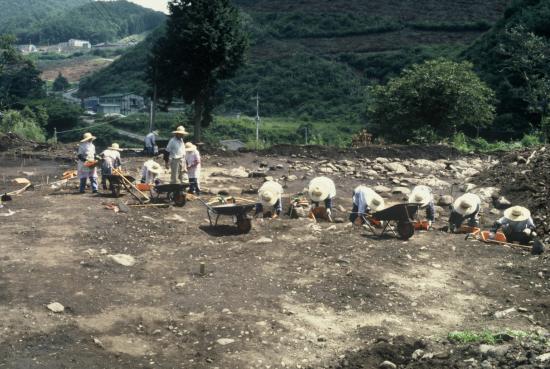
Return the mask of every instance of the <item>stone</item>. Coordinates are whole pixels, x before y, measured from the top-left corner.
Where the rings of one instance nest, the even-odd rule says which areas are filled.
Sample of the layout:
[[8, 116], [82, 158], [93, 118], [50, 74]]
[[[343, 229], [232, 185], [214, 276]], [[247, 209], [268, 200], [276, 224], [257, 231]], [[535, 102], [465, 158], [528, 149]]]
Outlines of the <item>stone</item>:
[[498, 198], [500, 192], [498, 188], [494, 187], [480, 187], [482, 188], [477, 188], [471, 191], [475, 194], [478, 195], [481, 199], [485, 201], [490, 199], [493, 198]]
[[508, 352], [511, 346], [507, 345], [499, 345], [497, 346], [493, 345], [481, 344], [479, 348], [480, 353], [491, 357], [501, 357], [505, 356]]
[[265, 171], [261, 170], [255, 170], [257, 171], [253, 171], [248, 174], [248, 177], [253, 178], [264, 178], [268, 175], [267, 174]]
[[381, 185], [377, 186], [376, 186], [372, 189], [376, 192], [380, 194], [380, 193], [384, 193], [391, 192], [391, 188]]
[[437, 205], [442, 206], [448, 206], [452, 204], [454, 200], [452, 196], [448, 195], [442, 195], [438, 200]]
[[134, 257], [130, 255], [124, 254], [113, 254], [115, 255], [110, 255], [107, 257], [116, 263], [127, 267], [135, 265], [136, 261]]
[[321, 167], [320, 169], [319, 167], [319, 172], [325, 174], [331, 174], [335, 171], [334, 170], [328, 167]]
[[394, 194], [399, 194], [408, 195], [412, 192], [411, 191], [409, 188], [405, 187], [395, 187], [391, 189], [391, 192]]
[[64, 312], [65, 308], [63, 305], [58, 302], [53, 302], [46, 306], [51, 311], [55, 313], [59, 313]]
[[382, 362], [379, 366], [380, 369], [396, 369], [397, 367], [397, 365], [390, 361], [385, 360], [387, 361]]
[[224, 346], [235, 342], [235, 340], [230, 338], [221, 338], [216, 341], [216, 342], [221, 345]]
[[490, 210], [490, 213], [493, 215], [500, 215], [501, 212], [499, 212], [501, 211], [495, 208], [494, 208]]
[[295, 181], [299, 178], [296, 175], [292, 174], [290, 175], [285, 179], [290, 182]]
[[392, 172], [396, 174], [404, 174], [408, 172], [408, 171], [405, 166], [399, 163], [393, 162], [389, 163], [384, 163], [383, 165], [387, 170]]
[[472, 183], [466, 183], [460, 187], [460, 190], [465, 193], [466, 193], [473, 191], [478, 186]]
[[494, 204], [497, 209], [505, 209], [511, 206], [512, 204], [510, 201], [503, 196], [499, 196], [497, 200], [495, 200]]
[[375, 159], [376, 163], [382, 164], [390, 162], [389, 161], [389, 159], [381, 157], [378, 157]]
[[480, 367], [483, 369], [493, 369], [493, 367], [491, 363], [487, 360], [485, 360], [481, 362]]
[[229, 176], [237, 178], [248, 178], [249, 176], [248, 172], [246, 171], [244, 167], [236, 167], [238, 168], [234, 168], [229, 171]]
[[413, 352], [412, 357], [413, 360], [417, 360], [421, 359], [424, 355], [424, 351], [422, 349], [418, 349]]
[[512, 307], [513, 308], [505, 309], [507, 310], [498, 311], [494, 313], [495, 318], [499, 319], [503, 318], [508, 315], [516, 311], [516, 309]]
[[550, 352], [543, 354], [538, 356], [537, 355], [535, 359], [537, 362], [541, 362], [543, 363], [549, 361], [550, 361]]
[[368, 169], [368, 170], [362, 172], [363, 174], [367, 176], [374, 177], [378, 176], [378, 172], [377, 171], [372, 169]]
[[250, 241], [253, 243], [260, 244], [266, 244], [271, 243], [274, 241], [270, 238], [266, 237], [261, 237], [258, 239]]

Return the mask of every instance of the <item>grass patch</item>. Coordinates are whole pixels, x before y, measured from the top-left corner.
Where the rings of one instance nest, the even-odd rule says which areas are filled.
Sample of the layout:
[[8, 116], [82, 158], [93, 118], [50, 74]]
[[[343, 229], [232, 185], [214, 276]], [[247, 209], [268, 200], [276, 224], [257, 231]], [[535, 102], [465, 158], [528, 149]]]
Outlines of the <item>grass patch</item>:
[[504, 342], [503, 335], [510, 336], [516, 339], [520, 339], [529, 338], [538, 341], [542, 343], [547, 342], [545, 338], [537, 334], [518, 330], [506, 330], [497, 332], [489, 330], [475, 331], [466, 330], [464, 331], [454, 331], [449, 333], [447, 337], [449, 341], [456, 343], [463, 344], [473, 343], [480, 344], [496, 344]]
[[525, 134], [523, 138], [519, 141], [506, 142], [502, 141], [489, 142], [483, 138], [480, 137], [476, 138], [469, 138], [461, 132], [452, 137], [450, 144], [458, 150], [465, 153], [474, 152], [487, 153], [501, 151], [509, 151], [529, 147], [535, 147], [543, 144], [542, 137], [538, 133], [532, 134]]

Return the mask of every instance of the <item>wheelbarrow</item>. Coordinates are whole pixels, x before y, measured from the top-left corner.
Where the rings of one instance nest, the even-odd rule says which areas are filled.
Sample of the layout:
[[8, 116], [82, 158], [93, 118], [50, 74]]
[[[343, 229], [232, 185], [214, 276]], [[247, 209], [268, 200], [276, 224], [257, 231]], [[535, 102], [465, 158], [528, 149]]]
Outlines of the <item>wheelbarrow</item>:
[[128, 183], [135, 183], [135, 178], [131, 176], [127, 175], [122, 176], [118, 174], [112, 174], [110, 175], [105, 175], [106, 179], [108, 183], [108, 187], [111, 192], [113, 197], [120, 197], [121, 189], [124, 188], [129, 192], [131, 192], [131, 188], [129, 188]]
[[161, 195], [166, 194], [165, 199], [169, 202], [173, 202], [175, 206], [182, 207], [185, 205], [187, 200], [186, 191], [190, 184], [184, 183], [186, 184], [164, 184], [152, 186], [152, 200], [155, 202], [162, 202]]
[[[393, 235], [402, 239], [407, 240], [413, 236], [415, 232], [415, 217], [419, 208], [419, 204], [398, 204], [374, 213], [369, 218], [363, 216], [364, 223], [371, 231], [376, 236], [380, 237], [389, 232], [393, 233]], [[379, 225], [383, 228], [379, 234], [374, 228]]]
[[[218, 200], [208, 203], [199, 198], [200, 201], [206, 206], [208, 218], [211, 226], [217, 226], [220, 216], [232, 216], [240, 234], [244, 234], [249, 233], [252, 227], [252, 220], [248, 213], [257, 207], [255, 202], [243, 204], [238, 204], [235, 199], [229, 199], [229, 201], [233, 201], [233, 203], [224, 203], [227, 199]], [[214, 205], [217, 201], [218, 205]]]

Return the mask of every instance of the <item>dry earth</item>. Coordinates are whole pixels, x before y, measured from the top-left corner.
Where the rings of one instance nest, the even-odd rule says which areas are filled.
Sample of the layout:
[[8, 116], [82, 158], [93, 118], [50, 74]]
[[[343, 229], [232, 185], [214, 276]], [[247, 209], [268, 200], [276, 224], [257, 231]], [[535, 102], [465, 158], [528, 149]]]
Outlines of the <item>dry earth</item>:
[[[467, 330], [519, 330], [544, 337], [550, 324], [550, 260], [547, 254], [535, 257], [526, 252], [464, 240], [463, 236], [434, 231], [417, 234], [407, 242], [391, 238], [378, 239], [345, 222], [333, 224], [289, 219], [254, 221], [253, 231], [246, 235], [231, 234], [231, 219], [224, 219], [225, 228], [209, 228], [204, 207], [196, 200], [181, 208], [131, 208], [128, 213], [108, 211], [101, 203], [116, 201], [105, 195], [76, 194], [76, 183], [58, 192], [41, 185], [6, 203], [0, 214], [15, 211], [12, 216], [0, 216], [0, 368], [311, 368], [334, 367], [377, 368], [382, 361], [390, 360], [400, 367], [412, 367], [410, 353], [418, 347], [436, 354], [439, 364], [431, 364], [427, 357], [422, 367], [479, 367], [473, 353], [466, 350], [454, 366], [444, 361], [461, 351], [446, 340], [448, 332]], [[241, 154], [237, 156], [205, 155], [203, 186], [214, 192], [223, 189], [236, 193], [260, 186], [263, 178], [240, 178], [227, 172], [239, 166], [254, 172], [262, 165], [274, 179], [288, 178], [286, 194], [299, 192], [315, 174], [323, 173], [334, 178], [337, 184], [337, 207], [350, 208], [352, 188], [358, 184], [411, 187], [418, 183], [431, 184], [439, 195], [449, 195], [451, 185], [475, 182], [475, 174], [492, 164], [487, 158], [467, 157], [446, 161], [445, 152], [399, 160], [366, 156], [336, 160], [290, 156]], [[10, 153], [2, 157], [0, 190], [11, 190], [10, 179], [27, 175], [36, 184], [50, 181], [72, 165], [54, 160], [22, 159]], [[477, 189], [487, 200], [484, 222], [491, 223], [498, 212], [491, 207], [494, 189]], [[117, 265], [111, 255], [128, 254], [136, 259], [133, 266]], [[126, 167], [135, 172], [144, 159], [131, 157]], [[46, 306], [55, 301], [66, 307], [62, 313], [53, 313]], [[446, 208], [439, 208], [437, 227], [445, 225]], [[531, 358], [522, 368], [547, 367]], [[404, 194], [384, 193], [389, 201], [400, 201]], [[481, 367], [498, 367], [499, 361], [487, 359]], [[494, 313], [515, 307], [514, 311], [498, 319]], [[207, 276], [198, 275], [200, 262], [206, 263]], [[548, 346], [538, 349], [537, 354], [550, 351]], [[129, 195], [119, 201], [131, 202]], [[461, 191], [453, 186], [455, 197]]]

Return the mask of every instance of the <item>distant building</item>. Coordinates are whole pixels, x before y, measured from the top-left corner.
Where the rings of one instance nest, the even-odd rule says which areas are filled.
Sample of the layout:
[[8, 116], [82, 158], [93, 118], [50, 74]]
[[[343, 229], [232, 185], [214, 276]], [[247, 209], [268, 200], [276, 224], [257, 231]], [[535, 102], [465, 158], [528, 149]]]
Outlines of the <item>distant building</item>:
[[80, 48], [91, 49], [91, 44], [89, 41], [83, 40], [74, 39], [70, 39], [67, 43], [68, 47], [71, 48]]
[[96, 97], [89, 97], [82, 100], [82, 106], [85, 110], [105, 114], [114, 114], [112, 113], [127, 115], [139, 112], [145, 109], [145, 102], [143, 97], [133, 94], [117, 93], [119, 94], [112, 94]]
[[32, 44], [28, 44], [26, 45], [19, 45], [18, 44], [17, 49], [24, 54], [38, 52], [38, 48], [34, 45]]

